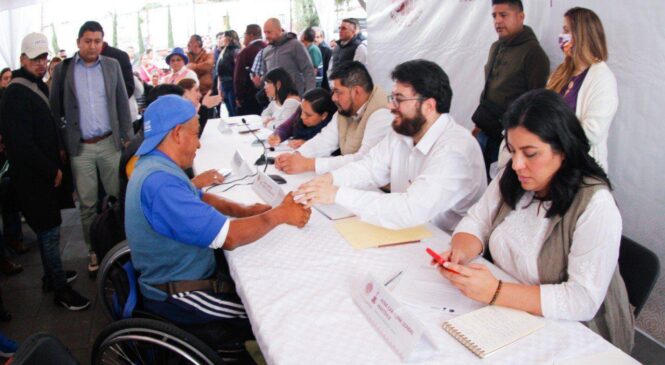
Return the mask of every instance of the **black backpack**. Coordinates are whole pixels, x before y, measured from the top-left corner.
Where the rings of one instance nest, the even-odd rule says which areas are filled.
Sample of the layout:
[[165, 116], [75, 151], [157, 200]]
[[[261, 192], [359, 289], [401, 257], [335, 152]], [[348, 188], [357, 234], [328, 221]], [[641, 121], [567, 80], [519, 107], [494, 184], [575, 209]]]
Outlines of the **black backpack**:
[[96, 216], [91, 225], [90, 230], [90, 237], [92, 248], [96, 254], [99, 262], [101, 262], [108, 251], [118, 243], [126, 239], [124, 227], [124, 216], [120, 202], [114, 196], [108, 196], [103, 199], [100, 213]]

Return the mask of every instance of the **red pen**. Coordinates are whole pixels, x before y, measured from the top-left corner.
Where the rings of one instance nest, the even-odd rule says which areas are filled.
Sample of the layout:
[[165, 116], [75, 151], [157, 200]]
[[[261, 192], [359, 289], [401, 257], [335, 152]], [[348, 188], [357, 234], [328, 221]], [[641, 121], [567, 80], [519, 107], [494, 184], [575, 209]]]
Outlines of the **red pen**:
[[447, 262], [444, 258], [430, 248], [426, 248], [426, 252], [438, 263], [445, 269], [456, 274], [460, 273], [456, 271], [448, 268], [444, 266], [444, 263]]

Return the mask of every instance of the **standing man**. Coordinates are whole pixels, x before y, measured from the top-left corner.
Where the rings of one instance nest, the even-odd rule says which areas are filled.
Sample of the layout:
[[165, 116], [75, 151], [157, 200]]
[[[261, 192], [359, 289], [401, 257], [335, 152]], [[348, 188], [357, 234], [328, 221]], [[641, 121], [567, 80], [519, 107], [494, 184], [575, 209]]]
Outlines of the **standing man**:
[[333, 70], [335, 64], [353, 61], [357, 61], [365, 65], [367, 62], [367, 49], [360, 32], [360, 25], [357, 19], [351, 18], [343, 19], [339, 27], [339, 40], [335, 42], [337, 45], [332, 52], [332, 57], [328, 66], [328, 71], [329, 77]]
[[65, 161], [56, 123], [49, 107], [48, 88], [42, 79], [46, 71], [48, 52], [48, 41], [45, 35], [38, 33], [31, 33], [23, 39], [21, 49], [21, 69], [15, 71], [12, 82], [4, 94], [0, 108], [1, 131], [6, 146], [8, 159], [12, 167], [11, 172], [17, 192], [19, 204], [28, 224], [36, 232], [44, 271], [44, 287], [55, 291], [54, 302], [70, 310], [81, 310], [87, 308], [90, 304], [89, 300], [83, 297], [67, 284], [77, 277], [76, 272], [63, 270], [59, 247], [61, 218], [60, 209], [73, 207], [71, 181], [65, 169]]
[[[456, 123], [449, 113], [453, 93], [446, 73], [435, 63], [421, 59], [402, 63], [394, 69], [391, 76], [395, 82], [388, 106], [394, 116], [392, 131], [360, 160], [353, 162], [302, 185], [295, 194], [309, 205], [317, 203], [329, 204], [336, 203], [348, 209], [365, 221], [392, 229], [398, 229], [416, 226], [431, 221], [444, 231], [451, 232], [470, 207], [478, 201], [487, 186], [481, 152], [477, 143], [465, 128]], [[389, 195], [368, 189], [379, 188], [388, 184], [392, 187]]]
[[[389, 132], [392, 119], [390, 112], [386, 107], [387, 98], [383, 90], [378, 86], [374, 85], [370, 75], [364, 65], [355, 61], [340, 64], [331, 75], [332, 87], [332, 99], [338, 109], [330, 122], [315, 136], [306, 142], [294, 153], [286, 153], [278, 156], [275, 163], [276, 168], [289, 174], [293, 174], [311, 171], [321, 174], [332, 171], [349, 163], [360, 159]], [[331, 157], [338, 149], [340, 156]]]
[[55, 69], [50, 98], [51, 110], [58, 121], [62, 121], [64, 125], [63, 138], [70, 158], [80, 205], [81, 222], [85, 241], [90, 251], [89, 273], [94, 276], [98, 269], [97, 258], [90, 245], [90, 227], [96, 215], [96, 205], [98, 198], [98, 175], [101, 180], [105, 193], [118, 197], [119, 188], [118, 171], [121, 149], [132, 138], [132, 126], [128, 99], [120, 65], [116, 60], [101, 55], [104, 33], [100, 24], [94, 21], [88, 21], [80, 28], [77, 43], [79, 51], [74, 55], [71, 62], [62, 62]]
[[217, 87], [215, 87], [215, 82], [217, 79], [217, 74], [218, 62], [221, 61], [220, 57], [224, 46], [223, 44], [224, 32], [218, 32], [216, 35], [216, 42], [213, 53], [214, 57], [214, 63], [212, 81], [213, 79], [212, 95], [217, 95], [218, 93]]
[[260, 26], [256, 24], [251, 24], [246, 27], [243, 40], [244, 47], [238, 55], [235, 64], [233, 81], [234, 83], [234, 89], [236, 97], [237, 115], [261, 114], [262, 109], [257, 100], [256, 95], [259, 90], [254, 84], [252, 80], [252, 68], [255, 57], [266, 46], [262, 39], [262, 31]]
[[330, 85], [329, 85], [327, 72], [332, 54], [333, 51], [325, 40], [325, 34], [323, 30], [318, 27], [314, 27], [315, 33], [315, 43], [319, 48], [321, 52], [323, 60], [322, 63], [322, 78], [321, 87], [327, 90], [330, 90]]
[[485, 66], [485, 85], [480, 98], [480, 103], [472, 117], [475, 127], [473, 131], [481, 146], [488, 176], [490, 165], [497, 160], [503, 130], [500, 119], [509, 105], [522, 94], [530, 90], [545, 87], [549, 72], [549, 60], [540, 45], [532, 29], [524, 24], [525, 16], [521, 0], [493, 0], [492, 13], [495, 29], [499, 37], [497, 41], [493, 43], [490, 49], [488, 60]]
[[265, 37], [269, 44], [263, 51], [262, 61], [264, 74], [276, 68], [280, 67], [289, 73], [293, 80], [299, 93], [302, 95], [307, 91], [314, 88], [316, 83], [315, 78], [314, 69], [308, 53], [304, 46], [293, 36], [283, 32], [280, 21], [275, 18], [269, 18], [264, 25], [264, 31]]
[[322, 54], [319, 48], [315, 43], [315, 30], [311, 27], [307, 27], [303, 32], [301, 36], [301, 41], [305, 47], [309, 54], [314, 70], [316, 78], [316, 86], [319, 87], [321, 86], [322, 79], [319, 75], [322, 69]]
[[110, 46], [107, 42], [103, 42], [102, 50], [100, 55], [107, 57], [112, 58], [118, 61], [120, 65], [124, 82], [126, 89], [128, 97], [133, 96], [134, 90], [133, 70], [132, 61], [128, 54], [120, 49]]
[[203, 39], [197, 34], [191, 36], [188, 45], [188, 54], [189, 62], [186, 66], [196, 73], [199, 81], [199, 89], [204, 96], [211, 89], [213, 81], [212, 77], [214, 64], [214, 60], [213, 55], [208, 53], [203, 47]]

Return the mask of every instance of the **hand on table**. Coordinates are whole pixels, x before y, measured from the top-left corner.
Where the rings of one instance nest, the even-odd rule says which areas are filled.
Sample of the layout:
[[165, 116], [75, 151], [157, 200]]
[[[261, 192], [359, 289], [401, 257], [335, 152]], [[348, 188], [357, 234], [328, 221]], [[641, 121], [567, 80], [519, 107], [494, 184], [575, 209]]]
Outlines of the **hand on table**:
[[314, 171], [315, 167], [315, 159], [311, 158], [307, 158], [303, 156], [296, 152], [297, 153], [287, 153], [278, 155], [275, 161], [275, 167], [279, 170], [284, 172], [288, 174], [295, 174], [304, 172], [309, 171]]
[[309, 220], [311, 213], [311, 209], [306, 207], [303, 205], [294, 201], [293, 194], [292, 192], [289, 192], [280, 205], [275, 209], [280, 209], [284, 211], [286, 219], [284, 223], [295, 226], [299, 228], [304, 227]]
[[[486, 265], [476, 264], [463, 265], [450, 262], [446, 262], [443, 267], [438, 268], [439, 272], [466, 296], [474, 300], [484, 303], [489, 303], [497, 289], [499, 280], [495, 278]], [[452, 272], [446, 269], [455, 270], [457, 273]]]
[[209, 186], [215, 184], [217, 185], [222, 183], [225, 179], [223, 175], [216, 170], [212, 169], [204, 172], [196, 176], [191, 180], [195, 187], [199, 189], [204, 188], [202, 187]]
[[339, 188], [333, 185], [333, 179], [331, 173], [326, 173], [326, 174], [319, 176], [300, 186], [294, 194], [298, 197], [297, 202], [304, 204], [309, 208], [313, 205], [318, 203], [325, 204], [334, 204], [336, 194]]
[[294, 150], [297, 149], [305, 143], [306, 141], [302, 139], [293, 139], [288, 142], [288, 146], [294, 149]]
[[274, 134], [273, 134], [268, 137], [267, 141], [270, 146], [274, 147], [280, 144], [281, 143], [281, 139], [278, 135]]
[[260, 203], [256, 203], [245, 207], [245, 211], [243, 217], [247, 217], [254, 216], [268, 211], [273, 208], [269, 205], [264, 204]]

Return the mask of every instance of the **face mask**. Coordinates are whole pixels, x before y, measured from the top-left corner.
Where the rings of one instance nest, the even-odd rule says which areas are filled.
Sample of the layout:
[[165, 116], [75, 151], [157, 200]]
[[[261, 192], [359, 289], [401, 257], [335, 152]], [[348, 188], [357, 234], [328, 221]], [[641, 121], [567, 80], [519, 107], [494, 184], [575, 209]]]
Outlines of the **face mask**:
[[562, 34], [564, 33], [560, 34], [558, 39], [559, 45], [562, 51], [566, 52], [570, 47], [570, 42], [572, 41], [572, 37], [571, 34]]

